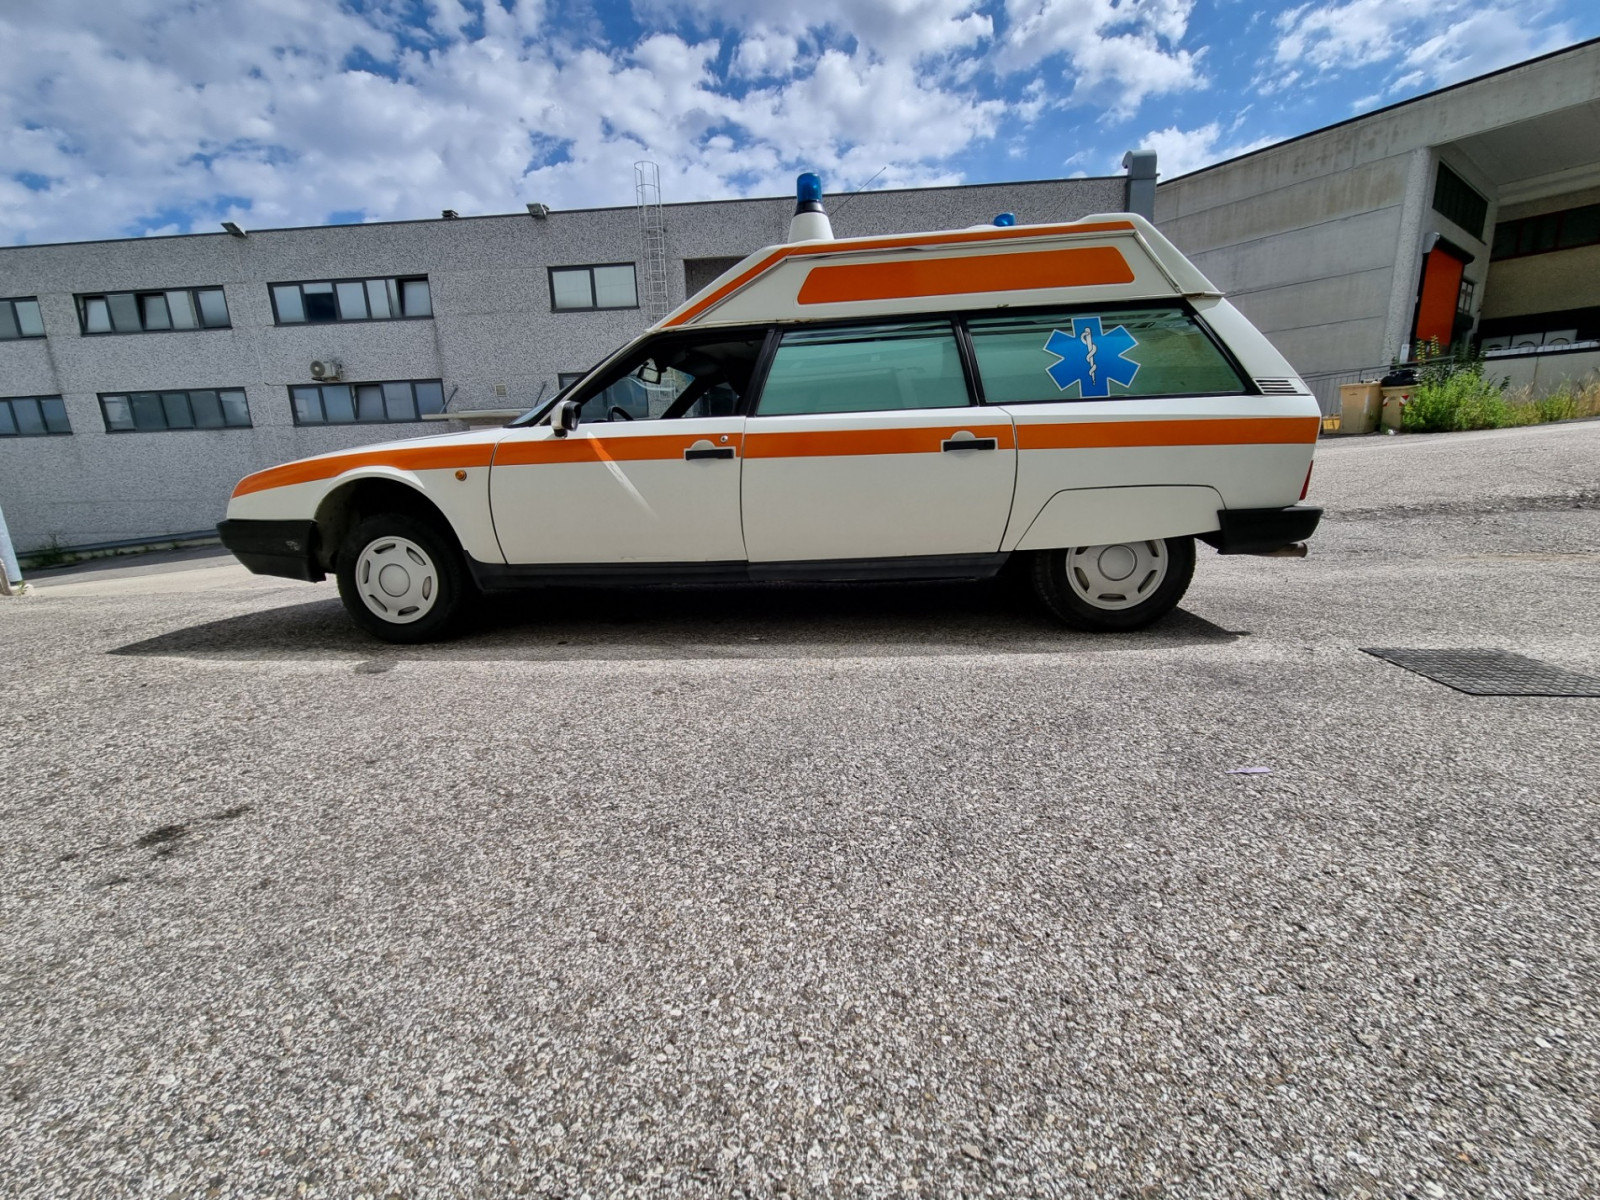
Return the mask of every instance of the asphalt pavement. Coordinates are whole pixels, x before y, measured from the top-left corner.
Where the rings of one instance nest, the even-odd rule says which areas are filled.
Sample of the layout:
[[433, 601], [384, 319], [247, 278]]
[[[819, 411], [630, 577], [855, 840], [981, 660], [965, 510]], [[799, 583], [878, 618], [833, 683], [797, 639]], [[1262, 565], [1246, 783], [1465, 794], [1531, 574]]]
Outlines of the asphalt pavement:
[[1600, 421], [1504, 432], [1332, 440], [1319, 449], [1311, 498], [1330, 510], [1306, 560], [1219, 557], [1204, 548], [1182, 609], [1144, 634], [1095, 637], [1060, 630], [1008, 586], [727, 589], [531, 595], [496, 604], [458, 641], [398, 649], [359, 634], [324, 586], [251, 576], [227, 558], [196, 551], [37, 574], [32, 594], [0, 602], [0, 1195], [35, 1197], [531, 1196], [1582, 1197], [1600, 1180], [1600, 699], [1470, 697], [1360, 652], [1362, 646], [1501, 648], [1600, 676]]

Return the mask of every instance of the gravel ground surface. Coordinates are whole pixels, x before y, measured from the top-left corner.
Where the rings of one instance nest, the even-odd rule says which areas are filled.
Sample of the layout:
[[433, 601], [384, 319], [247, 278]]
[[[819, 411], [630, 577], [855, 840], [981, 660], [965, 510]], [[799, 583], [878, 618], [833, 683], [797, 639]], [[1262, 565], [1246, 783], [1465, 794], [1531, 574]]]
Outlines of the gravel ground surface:
[[1596, 888], [1600, 699], [1469, 698], [1359, 652], [1357, 646], [1498, 647], [1600, 675], [1600, 422], [1495, 433], [1334, 441], [1321, 448], [1311, 497], [1331, 507], [1308, 560], [1202, 557], [1184, 608], [1147, 634], [1097, 638], [1060, 631], [1002, 585], [574, 594], [499, 605], [469, 637], [409, 650], [369, 641], [346, 622], [331, 589], [261, 578], [203, 552], [38, 575], [34, 594], [0, 603], [6, 691], [0, 728], [0, 1194], [39, 1197], [667, 1196], [1506, 1197], [1593, 1195], [1600, 1172], [1600, 894]]

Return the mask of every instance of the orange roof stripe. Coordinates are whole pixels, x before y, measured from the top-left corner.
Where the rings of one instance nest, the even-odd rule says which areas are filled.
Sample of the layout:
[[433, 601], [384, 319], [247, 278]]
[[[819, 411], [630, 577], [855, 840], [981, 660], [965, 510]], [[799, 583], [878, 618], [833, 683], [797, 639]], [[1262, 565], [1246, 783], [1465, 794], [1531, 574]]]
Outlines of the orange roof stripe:
[[780, 247], [747, 271], [703, 297], [679, 314], [664, 321], [663, 327], [675, 327], [688, 323], [786, 259], [823, 254], [896, 249], [913, 247], [970, 244], [1065, 234], [1133, 231], [1132, 222], [1119, 222], [999, 227], [931, 235], [905, 235], [867, 240], [805, 242]]
[[1065, 287], [1132, 283], [1135, 275], [1119, 250], [1108, 245], [994, 254], [921, 258], [905, 261], [827, 265], [812, 267], [798, 293], [798, 302], [803, 305]]
[[369, 466], [388, 466], [403, 470], [451, 469], [489, 466], [495, 450], [492, 443], [418, 447], [402, 447], [383, 450], [363, 451], [299, 461], [252, 474], [240, 481], [231, 495], [238, 497], [269, 489], [332, 478], [354, 469]]

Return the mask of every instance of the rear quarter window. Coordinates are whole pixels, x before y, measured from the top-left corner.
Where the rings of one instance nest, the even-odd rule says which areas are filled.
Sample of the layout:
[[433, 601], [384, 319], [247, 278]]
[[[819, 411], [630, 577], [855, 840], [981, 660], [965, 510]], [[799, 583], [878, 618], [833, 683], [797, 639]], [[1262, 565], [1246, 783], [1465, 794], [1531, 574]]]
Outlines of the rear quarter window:
[[1192, 314], [1174, 306], [1008, 315], [967, 321], [986, 402], [992, 405], [1149, 396], [1235, 394], [1245, 391], [1244, 382]]

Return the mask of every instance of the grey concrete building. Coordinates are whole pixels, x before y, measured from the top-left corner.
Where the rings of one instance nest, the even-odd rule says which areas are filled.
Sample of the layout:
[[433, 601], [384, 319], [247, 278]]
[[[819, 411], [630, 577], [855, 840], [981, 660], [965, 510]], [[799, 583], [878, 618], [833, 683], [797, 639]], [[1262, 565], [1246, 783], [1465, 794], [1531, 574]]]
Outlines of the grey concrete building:
[[1493, 374], [1542, 385], [1600, 368], [1600, 45], [1600, 38], [1383, 109], [1158, 184], [1156, 222], [1283, 352], [1327, 402], [1340, 381], [1407, 355], [1414, 338], [1477, 339], [1495, 358]]
[[[644, 328], [656, 307], [673, 306], [751, 250], [786, 239], [793, 200], [773, 199], [661, 205], [657, 256], [644, 253], [640, 209], [630, 207], [0, 248], [0, 502], [19, 548], [71, 547], [205, 531], [221, 517], [233, 484], [246, 473], [310, 454], [463, 426], [429, 419], [439, 411], [526, 408]], [[1128, 180], [1118, 177], [874, 192], [828, 199], [837, 236], [970, 226], [1011, 210], [1027, 223], [1124, 209]], [[312, 363], [339, 363], [338, 380], [318, 386]], [[652, 257], [665, 262], [662, 294], [651, 298]]]

